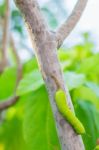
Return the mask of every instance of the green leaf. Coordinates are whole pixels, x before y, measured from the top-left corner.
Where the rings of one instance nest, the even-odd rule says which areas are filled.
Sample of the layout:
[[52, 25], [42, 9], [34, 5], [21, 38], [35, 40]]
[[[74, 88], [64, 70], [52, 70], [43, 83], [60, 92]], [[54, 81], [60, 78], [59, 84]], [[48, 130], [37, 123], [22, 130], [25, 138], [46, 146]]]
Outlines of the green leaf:
[[29, 73], [36, 69], [38, 69], [38, 66], [36, 58], [34, 56], [34, 58], [29, 60], [29, 61], [24, 64], [23, 69], [24, 74], [25, 73]]
[[81, 72], [86, 74], [95, 73], [99, 73], [99, 53], [96, 54], [91, 57], [84, 60], [81, 64], [79, 70], [78, 68], [78, 72]]
[[38, 70], [34, 70], [33, 72], [26, 74], [22, 80], [21, 80], [17, 89], [16, 95], [17, 94], [19, 96], [23, 95], [32, 91], [34, 91], [41, 87], [44, 83], [43, 84], [43, 80], [39, 71]]
[[48, 95], [46, 91], [44, 86], [41, 87], [41, 88], [36, 91], [31, 93], [31, 94], [26, 96], [27, 101], [25, 110], [24, 121], [24, 134], [25, 138], [28, 148], [28, 150], [60, 150], [60, 148], [57, 135], [55, 126], [53, 117], [50, 106], [48, 98]]
[[82, 101], [78, 100], [77, 102], [78, 106], [76, 108], [76, 113], [79, 119], [80, 119], [84, 126], [86, 131], [86, 133], [87, 134], [83, 135], [83, 140], [85, 145], [85, 149], [88, 150], [93, 150], [95, 148], [97, 139], [99, 138], [99, 111], [97, 111], [93, 104], [87, 101]]
[[67, 69], [67, 68], [71, 66], [72, 61], [71, 60], [67, 60], [65, 61], [61, 61], [61, 67], [63, 71]]
[[70, 90], [74, 89], [78, 87], [79, 87], [85, 83], [85, 78], [84, 74], [78, 74], [74, 72], [65, 72], [64, 75], [65, 82], [69, 89]]
[[[38, 70], [34, 70], [34, 71], [29, 73], [25, 75], [23, 79], [21, 80], [17, 89], [17, 92], [16, 92], [18, 96], [19, 96], [23, 95], [32, 91], [34, 91], [41, 87], [44, 83], [40, 73]], [[82, 74], [77, 74], [73, 72], [66, 72], [64, 75], [66, 82], [66, 83], [68, 86], [69, 90], [71, 90], [80, 86], [85, 82], [85, 76]]]
[[72, 94], [73, 100], [75, 101], [79, 99], [83, 99], [83, 100], [92, 102], [96, 107], [98, 110], [99, 108], [99, 99], [96, 95], [93, 90], [85, 86], [81, 86], [81, 87], [74, 90]]
[[15, 89], [17, 74], [17, 69], [14, 67], [10, 67], [12, 68], [6, 68], [3, 73], [0, 77], [0, 99], [4, 99], [9, 97], [13, 95]]
[[75, 49], [68, 49], [64, 48], [66, 49], [60, 48], [58, 52], [58, 56], [61, 62], [62, 61], [66, 61], [70, 60], [72, 63], [72, 59], [75, 59], [76, 55], [75, 51], [73, 50]]
[[92, 89], [98, 98], [99, 98], [99, 85], [92, 82], [86, 82], [86, 84], [85, 85], [91, 89], [91, 91]]
[[[0, 146], [1, 144], [3, 148], [4, 146], [4, 149], [3, 150], [27, 150], [26, 148], [26, 144], [23, 137], [22, 128], [22, 122], [15, 114], [11, 120], [7, 120], [3, 121], [0, 125]], [[1, 150], [3, 149], [0, 149]]]

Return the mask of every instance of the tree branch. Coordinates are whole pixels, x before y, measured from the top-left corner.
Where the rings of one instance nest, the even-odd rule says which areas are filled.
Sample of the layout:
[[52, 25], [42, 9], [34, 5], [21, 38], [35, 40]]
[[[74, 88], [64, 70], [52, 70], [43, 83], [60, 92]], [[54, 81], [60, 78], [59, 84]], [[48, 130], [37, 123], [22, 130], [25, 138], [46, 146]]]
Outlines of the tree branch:
[[67, 20], [61, 25], [61, 28], [60, 26], [56, 33], [57, 48], [58, 47], [59, 48], [63, 43], [66, 38], [71, 32], [74, 28], [75, 26], [78, 22], [81, 17], [82, 14], [84, 10], [88, 0], [78, 0], [78, 1], [71, 14]]
[[22, 65], [20, 64], [18, 64], [17, 77], [15, 89], [15, 92], [13, 93], [15, 93], [13, 97], [5, 101], [1, 102], [0, 103], [0, 111], [4, 110], [10, 107], [15, 104], [16, 104], [17, 101], [18, 103], [19, 98], [20, 97], [16, 96], [16, 89], [19, 82], [22, 77]]
[[21, 64], [19, 56], [17, 52], [17, 51], [14, 39], [12, 35], [10, 35], [10, 42], [12, 50], [16, 60], [17, 65], [19, 66]]
[[16, 103], [18, 101], [19, 97], [17, 96], [15, 96], [1, 103], [0, 104], [0, 111], [4, 110], [10, 107]]
[[[10, 0], [7, 0], [6, 2], [6, 6], [7, 10], [6, 8], [6, 13], [4, 21], [4, 29], [3, 36], [3, 40], [2, 45], [3, 43], [2, 48], [2, 61], [0, 63], [0, 71], [2, 72], [4, 68], [7, 64], [7, 51], [9, 39], [9, 35], [10, 21]], [[15, 93], [16, 91], [16, 89], [19, 82], [22, 77], [22, 66], [18, 55], [16, 51], [15, 45], [12, 35], [10, 38], [11, 45], [14, 53], [15, 54], [18, 67], [17, 74], [17, 79], [15, 89]], [[14, 94], [15, 96], [5, 101], [1, 102], [0, 103], [0, 111], [4, 110], [10, 107], [16, 103], [19, 99], [18, 95], [17, 97], [16, 94], [17, 93]]]
[[[70, 107], [73, 111], [73, 108], [70, 96], [67, 88], [65, 87], [62, 73], [58, 58], [57, 53], [57, 45], [55, 37], [48, 29], [45, 23], [41, 13], [40, 9], [38, 5], [37, 0], [15, 0], [17, 5], [22, 13], [26, 22], [29, 33], [30, 34], [32, 43], [35, 50], [36, 57], [37, 57], [40, 69], [47, 89], [49, 94], [49, 98], [53, 113], [57, 128], [58, 135], [62, 150], [76, 150], [74, 149], [80, 150], [84, 150], [84, 147], [82, 141], [81, 136], [77, 135], [74, 130], [71, 126], [64, 118], [59, 112], [54, 99], [56, 91], [57, 91], [59, 87], [64, 90], [65, 90], [67, 96], [67, 100]], [[57, 85], [58, 82], [58, 87]]]
[[8, 47], [9, 37], [10, 23], [10, 0], [7, 0], [6, 3], [6, 12], [4, 22], [3, 36], [2, 45], [2, 59], [0, 63], [0, 72], [2, 72], [4, 68], [7, 64], [7, 51]]

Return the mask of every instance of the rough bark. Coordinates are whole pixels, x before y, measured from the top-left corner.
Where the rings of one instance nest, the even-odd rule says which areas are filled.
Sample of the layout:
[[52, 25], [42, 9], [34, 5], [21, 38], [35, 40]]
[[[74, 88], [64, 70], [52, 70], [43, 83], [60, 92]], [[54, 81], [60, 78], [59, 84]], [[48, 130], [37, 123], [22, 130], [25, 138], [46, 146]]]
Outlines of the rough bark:
[[35, 54], [37, 58], [39, 66], [41, 72], [47, 89], [49, 94], [49, 98], [53, 113], [57, 128], [58, 135], [62, 150], [84, 150], [84, 146], [82, 142], [81, 136], [77, 135], [74, 130], [71, 126], [63, 117], [59, 112], [58, 110], [54, 99], [56, 91], [59, 88], [63, 89], [66, 92], [68, 104], [73, 111], [73, 108], [71, 100], [67, 87], [65, 87], [64, 82], [64, 81], [60, 65], [57, 55], [57, 45], [56, 36], [48, 30], [47, 26], [45, 23], [41, 13], [40, 9], [36, 0], [17, 0], [15, 1], [17, 5], [24, 17], [29, 33], [30, 34], [32, 43], [35, 50]]

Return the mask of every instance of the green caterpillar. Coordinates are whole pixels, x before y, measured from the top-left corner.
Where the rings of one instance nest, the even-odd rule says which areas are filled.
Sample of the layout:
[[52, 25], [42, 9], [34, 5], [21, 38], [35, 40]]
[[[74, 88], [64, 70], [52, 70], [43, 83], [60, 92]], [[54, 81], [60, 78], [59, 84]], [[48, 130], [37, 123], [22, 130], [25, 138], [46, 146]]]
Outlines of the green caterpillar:
[[55, 100], [58, 108], [60, 112], [68, 122], [72, 125], [75, 130], [77, 134], [84, 134], [85, 133], [85, 129], [83, 125], [80, 121], [70, 109], [66, 101], [65, 91], [64, 93], [64, 91], [60, 89], [60, 90], [57, 91], [55, 95]]

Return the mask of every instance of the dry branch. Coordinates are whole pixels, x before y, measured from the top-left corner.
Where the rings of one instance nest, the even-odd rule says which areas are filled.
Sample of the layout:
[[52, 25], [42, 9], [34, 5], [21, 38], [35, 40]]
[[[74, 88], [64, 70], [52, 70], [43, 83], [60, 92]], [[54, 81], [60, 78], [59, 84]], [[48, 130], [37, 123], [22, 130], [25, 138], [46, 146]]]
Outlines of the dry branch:
[[17, 82], [16, 80], [15, 92], [13, 93], [15, 93], [13, 97], [5, 101], [1, 102], [0, 103], [0, 111], [4, 110], [10, 107], [15, 104], [16, 104], [17, 101], [18, 103], [19, 98], [20, 97], [16, 96], [16, 89], [19, 82], [22, 77], [22, 68], [20, 64], [18, 67]]
[[0, 104], [0, 111], [4, 110], [10, 107], [16, 103], [18, 101], [19, 97], [15, 96], [1, 103]]
[[14, 54], [16, 61], [16, 62], [18, 66], [21, 64], [20, 60], [16, 47], [14, 39], [12, 35], [10, 35], [10, 42], [13, 54]]
[[60, 26], [56, 33], [56, 37], [57, 45], [58, 48], [62, 45], [67, 36], [69, 35], [76, 25], [81, 17], [82, 14], [84, 10], [88, 0], [78, 0], [78, 1], [71, 14], [67, 20]]
[[18, 64], [17, 73], [17, 77], [16, 84], [15, 88], [14, 95], [13, 97], [7, 100], [2, 102], [1, 100], [0, 105], [0, 111], [2, 111], [10, 107], [18, 102], [19, 98], [20, 97], [16, 96], [16, 89], [20, 80], [21, 80], [22, 76], [22, 65], [20, 64]]

